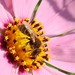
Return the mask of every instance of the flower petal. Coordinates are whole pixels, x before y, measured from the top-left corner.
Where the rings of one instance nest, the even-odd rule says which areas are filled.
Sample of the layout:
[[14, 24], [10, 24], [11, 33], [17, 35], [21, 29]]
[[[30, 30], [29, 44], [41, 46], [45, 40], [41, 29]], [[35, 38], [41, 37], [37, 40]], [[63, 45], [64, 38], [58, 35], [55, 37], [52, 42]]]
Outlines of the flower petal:
[[13, 11], [14, 13], [12, 6], [12, 0], [4, 0], [7, 7], [7, 11], [11, 13], [12, 16], [14, 16], [14, 15]]
[[33, 75], [36, 75], [38, 72], [38, 75], [53, 75], [43, 67], [42, 69], [37, 70], [33, 71]]
[[54, 69], [55, 68], [51, 68], [47, 66], [44, 66], [45, 70], [46, 70], [52, 75], [67, 75], [59, 71]]
[[62, 37], [55, 38], [50, 41], [50, 45], [51, 51], [50, 53], [52, 54], [52, 58], [55, 59], [65, 61], [71, 62], [75, 62], [75, 58], [74, 60], [75, 56], [75, 34], [72, 34]]
[[[67, 1], [67, 5], [69, 6], [66, 7], [65, 5], [63, 9], [63, 2], [62, 0], [58, 1], [58, 0], [57, 1], [53, 0], [43, 0], [41, 5], [37, 13], [36, 18], [38, 18], [40, 22], [41, 21], [42, 21], [45, 27], [46, 35], [57, 34], [58, 34], [71, 30], [75, 28], [75, 13], [74, 9], [75, 5], [75, 1], [71, 2], [70, 2], [71, 0], [68, 1], [69, 0], [65, 0]], [[74, 48], [75, 40], [74, 42], [75, 38], [74, 40], [75, 36], [73, 35], [68, 35], [70, 36], [66, 36], [61, 38], [60, 37], [55, 39], [52, 39], [50, 43], [51, 52], [52, 56], [52, 58], [62, 60], [64, 61], [75, 62], [75, 60], [71, 58], [74, 58], [75, 56], [75, 46]], [[67, 13], [68, 15], [66, 18]], [[58, 7], [59, 6], [61, 7]], [[61, 10], [58, 10], [59, 9]]]
[[8, 9], [10, 9], [12, 6], [12, 1], [10, 0], [3, 0], [5, 3]]
[[4, 7], [6, 10], [12, 14], [13, 14], [12, 9], [12, 0], [0, 0], [0, 2]]
[[12, 0], [13, 7], [14, 13], [16, 17], [21, 18], [31, 17], [33, 11], [36, 4], [38, 0], [33, 1], [35, 0]]
[[0, 3], [0, 12], [1, 10], [0, 15], [0, 23], [1, 21], [4, 25], [5, 24], [9, 22], [12, 22], [13, 21], [13, 17], [11, 16], [9, 12], [8, 13]]
[[0, 75], [18, 75], [15, 73], [15, 69], [11, 66], [13, 65], [9, 64], [7, 59], [5, 58], [4, 57], [5, 52], [0, 50]]
[[4, 25], [1, 21], [0, 24], [0, 30], [4, 28]]
[[50, 63], [53, 65], [55, 65], [55, 66], [67, 71], [75, 73], [75, 63], [66, 62], [55, 60], [51, 59]]
[[33, 75], [39, 75], [37, 74], [42, 75], [66, 75], [58, 71], [47, 66], [43, 66], [43, 68], [39, 70], [35, 70], [33, 71]]
[[70, 29], [75, 28], [75, 25], [74, 27], [75, 23], [75, 10], [74, 9], [75, 5], [75, 1], [71, 2], [70, 1], [72, 0], [67, 1], [69, 0], [66, 0], [68, 5], [67, 8], [65, 5], [63, 8], [63, 0], [58, 1], [60, 0], [43, 0], [41, 5], [40, 6], [40, 7], [37, 13], [36, 18], [40, 20], [39, 21], [43, 22], [43, 23], [45, 27], [44, 30], [45, 28], [46, 34], [50, 35], [48, 34], [56, 34], [64, 32]]

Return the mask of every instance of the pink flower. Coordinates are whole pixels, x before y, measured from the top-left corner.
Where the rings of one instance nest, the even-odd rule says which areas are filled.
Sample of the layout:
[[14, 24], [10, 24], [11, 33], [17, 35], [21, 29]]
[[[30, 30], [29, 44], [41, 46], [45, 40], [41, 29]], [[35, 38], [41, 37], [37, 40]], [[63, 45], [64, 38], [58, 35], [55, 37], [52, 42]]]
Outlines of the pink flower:
[[[39, 8], [35, 18], [42, 22], [45, 28], [43, 29], [46, 31], [46, 35], [52, 35], [59, 34], [64, 32], [75, 28], [75, 12], [74, 8], [75, 6], [75, 2], [74, 0], [70, 1], [72, 0], [60, 0], [62, 1], [56, 0], [58, 1], [52, 0], [43, 0]], [[75, 54], [75, 34], [71, 34], [61, 37], [52, 38], [50, 42], [50, 49], [51, 49], [49, 53], [51, 54], [51, 58], [49, 62], [49, 63], [54, 65], [64, 70], [70, 71], [71, 72], [75, 72], [75, 58], [74, 60]], [[3, 29], [5, 24], [7, 24], [9, 22], [13, 22], [13, 18], [15, 15], [15, 17], [24, 19], [24, 18], [28, 17], [30, 18], [34, 9], [35, 5], [37, 4], [38, 0], [11, 0], [13, 1], [7, 0], [2, 0], [0, 3], [0, 28]], [[4, 52], [1, 48], [0, 53], [0, 75], [13, 75], [18, 75], [18, 73], [16, 74], [15, 71], [15, 70], [12, 65], [8, 63], [8, 60], [4, 57], [5, 51]], [[37, 74], [42, 75], [66, 75], [58, 71], [47, 66], [45, 66], [40, 70], [33, 70], [33, 75], [39, 75]], [[29, 75], [31, 74], [27, 72], [23, 72], [25, 73], [22, 73], [22, 75]]]

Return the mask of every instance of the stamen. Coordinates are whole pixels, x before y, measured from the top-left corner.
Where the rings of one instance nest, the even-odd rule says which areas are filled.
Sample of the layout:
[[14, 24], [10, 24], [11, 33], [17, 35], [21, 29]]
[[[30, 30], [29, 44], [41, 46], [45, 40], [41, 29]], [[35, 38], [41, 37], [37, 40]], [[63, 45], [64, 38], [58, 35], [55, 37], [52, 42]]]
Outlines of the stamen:
[[24, 69], [29, 72], [31, 70], [28, 68]]
[[43, 65], [43, 62], [41, 61], [37, 61], [41, 64], [39, 65]]
[[11, 27], [8, 27], [8, 30], [11, 30]]
[[35, 28], [39, 26], [39, 22], [38, 24], [35, 24], [33, 28]]
[[14, 34], [16, 30], [13, 30], [13, 32]]
[[[35, 69], [40, 69], [43, 64], [43, 62], [41, 61], [47, 60], [48, 62], [49, 56], [48, 58], [48, 54], [46, 54], [47, 49], [46, 51], [47, 45], [46, 43], [49, 39], [48, 38], [43, 36], [43, 31], [41, 32], [40, 30], [42, 30], [42, 23], [40, 23], [36, 20], [34, 20], [32, 21], [34, 22], [32, 26], [30, 22], [28, 26], [27, 23], [29, 20], [28, 18], [23, 21], [16, 18], [15, 19], [13, 24], [8, 24], [8, 25], [5, 31], [5, 41], [7, 44], [7, 48], [9, 53], [11, 53], [14, 59], [19, 66], [23, 66], [23, 68], [27, 71], [33, 70], [33, 69], [37, 70]], [[16, 21], [16, 25], [15, 23]], [[38, 33], [37, 31], [38, 29]], [[42, 32], [42, 36], [41, 35]]]
[[5, 36], [5, 40], [8, 40], [8, 36]]
[[44, 49], [45, 52], [49, 51], [48, 50], [48, 48]]
[[48, 54], [44, 55], [46, 56], [41, 56], [48, 61], [49, 57], [48, 59]]
[[39, 26], [38, 31], [42, 30], [42, 27], [40, 27]]
[[19, 60], [19, 56], [16, 56], [15, 59], [17, 62]]
[[16, 52], [14, 48], [13, 51], [12, 49], [10, 53], [15, 54]]
[[22, 61], [22, 64], [23, 66], [27, 64], [26, 63], [25, 61]]
[[35, 20], [31, 22], [31, 24], [32, 26], [35, 22]]
[[19, 19], [18, 18], [14, 18], [14, 23], [15, 25], [19, 23]]
[[13, 42], [16, 43], [16, 40], [14, 38]]

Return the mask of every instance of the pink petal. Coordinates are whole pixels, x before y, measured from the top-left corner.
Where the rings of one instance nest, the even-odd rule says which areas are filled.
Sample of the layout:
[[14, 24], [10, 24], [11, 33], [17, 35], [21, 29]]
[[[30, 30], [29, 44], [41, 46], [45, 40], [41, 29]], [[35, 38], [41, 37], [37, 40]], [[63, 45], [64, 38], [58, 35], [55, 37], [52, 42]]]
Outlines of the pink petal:
[[1, 0], [4, 1], [8, 9], [10, 9], [12, 6], [12, 1], [10, 0]]
[[51, 55], [53, 59], [58, 59], [59, 60], [71, 62], [75, 62], [75, 58], [74, 60], [75, 56], [75, 35], [73, 34], [72, 34], [62, 37], [55, 38], [50, 41]]
[[10, 12], [13, 16], [12, 4], [12, 0], [0, 0], [0, 2], [8, 12]]
[[9, 22], [12, 22], [13, 21], [13, 17], [11, 16], [9, 12], [8, 13], [0, 3], [0, 12], [1, 10], [0, 15], [0, 23], [1, 21], [4, 25], [5, 24]]
[[70, 72], [75, 73], [75, 63], [70, 62], [72, 63], [69, 62], [65, 62], [56, 60], [51, 59], [50, 63], [56, 66], [57, 67], [58, 67], [62, 69]]
[[[43, 0], [41, 5], [37, 13], [36, 18], [40, 21], [42, 21], [45, 27], [46, 35], [57, 34], [59, 34], [75, 28], [75, 9], [74, 11], [75, 5], [75, 1], [73, 0], [74, 1], [70, 0], [66, 0], [65, 2], [68, 6], [63, 8], [64, 1], [62, 0], [58, 1], [60, 0], [54, 1], [56, 0]], [[55, 39], [51, 39], [50, 46], [51, 50], [52, 58], [65, 61], [71, 62], [75, 62], [75, 59], [73, 59], [75, 56], [75, 37], [74, 35], [70, 35], [68, 36], [62, 37], [62, 38], [60, 37]]]
[[46, 32], [46, 34], [50, 35], [51, 34], [56, 34], [66, 31], [70, 29], [75, 28], [74, 24], [75, 26], [75, 10], [74, 9], [75, 5], [75, 1], [69, 0], [70, 1], [66, 0], [66, 2], [68, 5], [68, 6], [63, 8], [64, 5], [63, 4], [64, 1], [62, 0], [58, 1], [60, 0], [43, 0], [41, 5], [40, 6], [40, 7], [37, 13], [36, 18], [44, 24], [45, 28], [44, 28]]
[[67, 75], [59, 71], [54, 69], [55, 68], [51, 68], [47, 66], [44, 66], [45, 70], [46, 70], [52, 75]]
[[5, 52], [0, 50], [0, 75], [19, 75], [15, 73], [16, 69], [13, 68], [11, 64], [9, 64], [7, 59], [5, 58], [4, 57]]
[[3, 29], [4, 27], [4, 25], [1, 21], [0, 23], [0, 29]]
[[42, 69], [37, 70], [33, 71], [33, 75], [53, 75], [43, 67]]
[[45, 67], [41, 67], [43, 68], [39, 70], [34, 70], [33, 73], [33, 75], [66, 75], [58, 71], [47, 66], [43, 66]]
[[38, 0], [33, 1], [35, 0], [12, 0], [13, 7], [14, 13], [16, 17], [21, 18], [31, 17], [33, 11], [36, 4]]

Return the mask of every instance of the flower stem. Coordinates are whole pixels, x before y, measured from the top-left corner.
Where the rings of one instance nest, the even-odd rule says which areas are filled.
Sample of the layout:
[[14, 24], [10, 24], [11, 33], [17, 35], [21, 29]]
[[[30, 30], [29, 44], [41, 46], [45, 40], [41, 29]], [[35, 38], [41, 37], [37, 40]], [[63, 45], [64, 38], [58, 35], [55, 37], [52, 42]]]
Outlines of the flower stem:
[[38, 9], [42, 1], [43, 0], [39, 0], [35, 7], [30, 20], [29, 23], [32, 22], [36, 15]]
[[72, 73], [61, 69], [53, 65], [48, 63], [49, 62], [43, 61], [46, 65], [55, 69], [68, 75], [75, 75], [75, 73]]
[[64, 36], [69, 34], [73, 34], [72, 33], [75, 29], [71, 29], [73, 30], [70, 30], [66, 32], [60, 34], [54, 35], [45, 35], [51, 38]]

